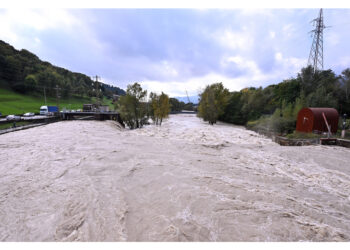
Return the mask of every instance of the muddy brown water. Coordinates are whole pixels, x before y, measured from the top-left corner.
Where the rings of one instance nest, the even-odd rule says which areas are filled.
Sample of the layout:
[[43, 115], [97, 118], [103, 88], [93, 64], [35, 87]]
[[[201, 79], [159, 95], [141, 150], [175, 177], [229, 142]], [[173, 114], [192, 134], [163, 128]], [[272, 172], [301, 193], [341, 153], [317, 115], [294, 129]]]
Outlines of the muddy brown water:
[[272, 141], [244, 128], [222, 123], [212, 126], [203, 122], [191, 114], [170, 115], [161, 127], [151, 126], [136, 130], [120, 130], [113, 121], [66, 121], [0, 136], [0, 241], [350, 241], [350, 150], [346, 148], [327, 146], [282, 147]]

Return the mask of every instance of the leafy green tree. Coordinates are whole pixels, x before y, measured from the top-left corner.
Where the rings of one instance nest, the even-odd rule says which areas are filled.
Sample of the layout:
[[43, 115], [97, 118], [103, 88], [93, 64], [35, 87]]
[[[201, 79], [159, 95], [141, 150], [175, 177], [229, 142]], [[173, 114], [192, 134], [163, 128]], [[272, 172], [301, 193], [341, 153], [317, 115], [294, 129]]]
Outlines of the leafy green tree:
[[229, 99], [229, 93], [228, 89], [224, 88], [223, 83], [215, 83], [206, 87], [204, 91], [200, 95], [200, 100], [198, 110], [198, 116], [204, 119], [204, 121], [208, 121], [212, 125], [216, 123], [218, 119], [218, 117], [223, 115]]
[[162, 94], [161, 95], [157, 95], [156, 93], [151, 92], [150, 95], [152, 112], [151, 110], [151, 116], [153, 120], [154, 120], [156, 125], [161, 125], [164, 118], [167, 118], [169, 114], [170, 110], [170, 104], [168, 95], [167, 95], [162, 92]]
[[178, 99], [174, 98], [170, 98], [169, 101], [170, 101], [171, 111], [174, 112], [179, 112], [183, 110], [184, 109], [185, 103], [184, 102], [180, 102]]
[[26, 88], [30, 91], [36, 90], [37, 86], [37, 81], [35, 75], [27, 75], [25, 79], [25, 82]]
[[183, 107], [184, 110], [191, 111], [195, 111], [194, 108], [194, 104], [191, 102], [187, 102], [189, 103], [185, 103]]
[[323, 86], [319, 86], [315, 91], [315, 92], [310, 93], [307, 98], [308, 105], [311, 107], [328, 107], [337, 108], [338, 104], [336, 99], [334, 97], [332, 92], [327, 92], [325, 87]]
[[281, 106], [283, 101], [288, 102], [286, 103], [291, 103], [295, 102], [296, 98], [298, 98], [300, 94], [301, 89], [300, 82], [296, 79], [288, 79], [290, 80], [285, 80], [277, 85], [275, 86], [274, 90], [276, 98], [280, 106]]
[[143, 90], [139, 83], [135, 83], [132, 85], [128, 85], [126, 95], [120, 97], [116, 105], [116, 108], [119, 112], [123, 121], [127, 124], [130, 129], [140, 128], [147, 123], [147, 105], [145, 99], [147, 96], [147, 90]]
[[21, 66], [21, 61], [19, 60], [14, 56], [6, 56], [5, 59], [5, 67], [3, 70], [3, 77], [7, 80], [14, 83], [20, 80], [21, 70], [22, 64]]
[[6, 76], [4, 76], [5, 72], [5, 67], [6, 69], [7, 64], [6, 60], [4, 56], [0, 54], [0, 79], [2, 79]]
[[241, 97], [243, 102], [242, 111], [244, 113], [248, 120], [254, 120], [259, 118], [263, 112], [264, 110], [265, 104], [267, 101], [265, 97], [264, 98], [264, 93], [261, 87], [259, 88], [247, 88], [242, 90], [242, 97]]
[[243, 102], [241, 101], [242, 93], [243, 92], [232, 92], [230, 95], [228, 103], [225, 109], [224, 113], [219, 119], [223, 121], [240, 125], [244, 125], [247, 121], [247, 116], [245, 116], [242, 110]]
[[317, 86], [317, 85], [315, 82], [315, 75], [311, 66], [307, 66], [309, 67], [302, 68], [300, 73], [298, 73], [297, 80], [300, 82], [301, 86], [301, 87], [305, 93], [306, 96], [314, 90]]
[[301, 90], [305, 93], [307, 105], [311, 107], [331, 107], [338, 108], [338, 101], [340, 98], [340, 89], [339, 79], [332, 70], [326, 70], [313, 72], [311, 66], [302, 69], [297, 78], [301, 85]]
[[342, 86], [343, 90], [345, 94], [345, 99], [348, 101], [350, 98], [350, 68], [348, 68], [343, 71], [342, 72], [341, 78]]
[[69, 98], [71, 97], [73, 93], [72, 92], [72, 88], [70, 83], [66, 83], [66, 85], [65, 83], [62, 89], [62, 96], [65, 98]]
[[300, 110], [308, 105], [306, 105], [305, 95], [303, 91], [302, 91], [300, 95], [301, 96], [297, 98], [295, 102], [293, 113], [293, 117], [296, 121], [297, 120], [297, 116]]
[[350, 68], [343, 70], [339, 80], [340, 86], [339, 86], [342, 94], [343, 95], [339, 96], [339, 110], [342, 116], [345, 112], [346, 113], [350, 116]]

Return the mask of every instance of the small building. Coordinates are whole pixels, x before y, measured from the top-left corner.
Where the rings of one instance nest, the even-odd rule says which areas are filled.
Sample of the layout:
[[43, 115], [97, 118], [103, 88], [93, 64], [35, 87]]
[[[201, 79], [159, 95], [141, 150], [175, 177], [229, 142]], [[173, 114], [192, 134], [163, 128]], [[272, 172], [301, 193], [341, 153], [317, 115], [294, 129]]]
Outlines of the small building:
[[100, 105], [99, 107], [99, 111], [102, 112], [109, 112], [109, 105]]
[[113, 93], [112, 100], [113, 100], [112, 103], [114, 103], [118, 101], [120, 97], [120, 95], [114, 94]]
[[325, 116], [331, 131], [334, 135], [337, 132], [338, 126], [339, 115], [336, 109], [332, 108], [304, 108], [299, 111], [297, 119], [296, 131], [308, 133], [314, 132], [317, 133], [328, 132], [327, 126], [323, 116], [323, 113]]
[[93, 112], [97, 110], [97, 105], [95, 104], [83, 104], [83, 112]]

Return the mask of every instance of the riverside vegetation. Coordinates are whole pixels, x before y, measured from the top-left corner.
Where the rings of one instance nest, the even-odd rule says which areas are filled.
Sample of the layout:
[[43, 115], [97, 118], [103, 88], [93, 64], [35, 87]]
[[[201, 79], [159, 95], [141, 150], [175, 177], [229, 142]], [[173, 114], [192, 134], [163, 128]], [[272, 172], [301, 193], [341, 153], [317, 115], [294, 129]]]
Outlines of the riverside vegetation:
[[116, 104], [116, 108], [119, 112], [123, 121], [127, 124], [130, 129], [140, 128], [147, 124], [150, 117], [156, 125], [161, 125], [163, 120], [163, 119], [167, 118], [170, 112], [171, 108], [170, 100], [169, 96], [163, 93], [163, 91], [161, 95], [151, 92], [149, 97], [150, 101], [147, 101], [147, 90], [143, 90], [139, 83], [135, 83], [132, 85], [128, 85], [125, 97], [122, 95]]
[[[178, 112], [184, 109], [193, 110], [193, 104], [181, 102], [163, 93], [160, 95], [151, 93], [147, 102], [147, 91], [142, 90], [141, 86], [137, 83], [128, 86], [127, 94], [124, 90], [100, 82], [97, 94], [95, 82], [89, 77], [80, 73], [75, 73], [63, 68], [58, 67], [41, 60], [34, 54], [25, 49], [17, 50], [10, 45], [0, 40], [0, 111], [3, 115], [14, 113], [36, 112], [39, 106], [44, 103], [44, 92], [46, 93], [48, 105], [56, 105], [56, 88], [60, 88], [60, 105], [75, 109], [81, 108], [83, 103], [93, 102], [96, 96], [102, 99], [102, 104], [111, 104], [111, 99], [114, 94], [121, 95], [119, 102], [115, 105], [130, 128], [138, 128], [147, 123], [149, 118], [153, 119], [156, 124], [161, 125], [163, 119], [167, 117], [170, 112]], [[340, 75], [336, 75], [331, 69], [313, 72], [311, 67], [301, 68], [297, 76], [263, 88], [245, 88], [240, 91], [229, 92], [222, 83], [215, 83], [206, 87], [200, 95], [200, 101], [198, 109], [198, 116], [213, 125], [218, 120], [239, 125], [244, 125], [251, 129], [272, 131], [282, 134], [291, 134], [295, 128], [297, 114], [302, 107], [335, 107], [341, 115], [345, 113], [350, 116], [350, 69], [345, 69]]]
[[331, 70], [326, 70], [313, 72], [311, 67], [301, 68], [300, 74], [299, 72], [296, 77], [285, 80], [278, 84], [270, 85], [264, 88], [245, 88], [240, 91], [229, 92], [221, 83], [217, 83], [207, 86], [200, 95], [200, 101], [198, 109], [198, 116], [212, 124], [218, 120], [239, 125], [244, 125], [251, 129], [258, 130], [272, 131], [281, 134], [290, 134], [292, 137], [296, 124], [297, 114], [302, 107], [329, 107], [337, 109], [340, 115], [347, 114], [349, 117], [350, 111], [350, 69], [345, 69], [341, 75], [337, 75]]

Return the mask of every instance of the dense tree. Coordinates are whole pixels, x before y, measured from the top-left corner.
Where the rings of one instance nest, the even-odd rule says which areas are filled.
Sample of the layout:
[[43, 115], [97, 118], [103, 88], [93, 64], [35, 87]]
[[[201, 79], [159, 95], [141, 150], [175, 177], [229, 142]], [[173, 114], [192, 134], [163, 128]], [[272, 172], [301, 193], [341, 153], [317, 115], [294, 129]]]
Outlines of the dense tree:
[[262, 113], [263, 113], [264, 109], [264, 104], [266, 103], [266, 99], [264, 97], [263, 91], [261, 87], [257, 89], [255, 88], [247, 88], [242, 90], [242, 96], [241, 98], [243, 103], [242, 110], [243, 114], [247, 117], [248, 120], [253, 120], [259, 118]]
[[198, 116], [204, 119], [204, 121], [208, 121], [212, 125], [216, 123], [219, 117], [223, 115], [228, 102], [229, 97], [229, 93], [228, 89], [224, 88], [223, 83], [216, 83], [211, 85], [208, 85], [200, 95], [200, 98], [198, 110]]
[[[93, 96], [94, 85], [90, 77], [80, 73], [75, 73], [63, 68], [55, 66], [47, 62], [43, 62], [34, 54], [24, 49], [19, 51], [15, 49], [10, 45], [0, 40], [0, 82], [3, 87], [7, 87], [19, 92], [24, 93], [33, 92], [31, 93], [41, 93], [45, 87], [46, 91], [47, 96], [55, 96], [56, 92], [54, 88], [57, 86], [61, 89], [62, 96], [66, 97], [70, 95], [77, 95], [84, 96], [88, 95]], [[111, 86], [101, 83], [102, 95], [112, 99], [113, 94], [124, 95], [125, 91], [117, 87]]]
[[0, 76], [1, 78], [5, 77], [3, 76], [5, 67], [6, 67], [6, 61], [4, 56], [0, 54]]
[[27, 75], [25, 79], [25, 84], [28, 91], [31, 91], [36, 90], [37, 86], [37, 81], [35, 75]]
[[179, 112], [183, 110], [185, 105], [185, 103], [181, 101], [181, 103], [178, 99], [174, 98], [170, 98], [170, 100], [171, 112]]
[[341, 85], [341, 86], [343, 89], [345, 95], [345, 99], [347, 102], [350, 98], [350, 68], [347, 68], [347, 69], [343, 71], [340, 79]]
[[191, 102], [187, 102], [189, 103], [185, 103], [183, 107], [183, 110], [191, 111], [195, 111], [194, 106], [195, 105]]
[[257, 129], [272, 130], [281, 133], [291, 133], [295, 128], [297, 115], [301, 108], [306, 107], [332, 107], [337, 109], [340, 114], [346, 113], [350, 116], [350, 69], [344, 70], [341, 76], [337, 76], [332, 70], [325, 70], [313, 72], [311, 67], [302, 68], [296, 78], [285, 80], [278, 84], [268, 86], [264, 89], [260, 88], [246, 88], [238, 92], [231, 92], [224, 114], [218, 118], [224, 121], [242, 125], [246, 124]]
[[232, 92], [229, 99], [223, 115], [219, 117], [221, 121], [222, 120], [227, 122], [236, 124], [241, 125], [245, 125], [248, 120], [247, 121], [247, 116], [243, 113], [242, 109], [243, 103], [241, 99], [242, 95], [242, 92]]
[[[315, 75], [312, 67], [311, 66], [307, 66], [309, 67], [302, 68], [300, 73], [298, 73], [297, 80], [301, 85], [301, 87], [306, 95], [307, 95], [312, 92], [313, 92], [316, 87], [317, 83], [315, 81]], [[317, 75], [317, 72], [316, 73]]]
[[300, 82], [296, 79], [290, 79], [282, 82], [277, 85], [275, 85], [274, 89], [274, 93], [278, 103], [281, 107], [283, 101], [288, 102], [286, 103], [291, 103], [295, 102], [296, 98], [298, 98], [300, 94], [301, 88]]
[[14, 56], [10, 55], [5, 57], [5, 66], [3, 70], [3, 78], [11, 83], [14, 83], [20, 80], [21, 73], [21, 69], [22, 65], [21, 66], [21, 61], [19, 60]]
[[157, 95], [156, 93], [151, 92], [150, 94], [151, 108], [151, 116], [156, 125], [161, 125], [164, 118], [167, 118], [169, 114], [170, 110], [170, 104], [168, 95], [167, 95], [162, 92], [162, 94], [161, 95]]
[[147, 123], [147, 104], [144, 99], [147, 97], [147, 90], [143, 90], [139, 83], [135, 83], [132, 85], [128, 85], [127, 90], [125, 96], [121, 96], [116, 104], [116, 108], [119, 112], [123, 121], [127, 124], [130, 129], [140, 128]]

